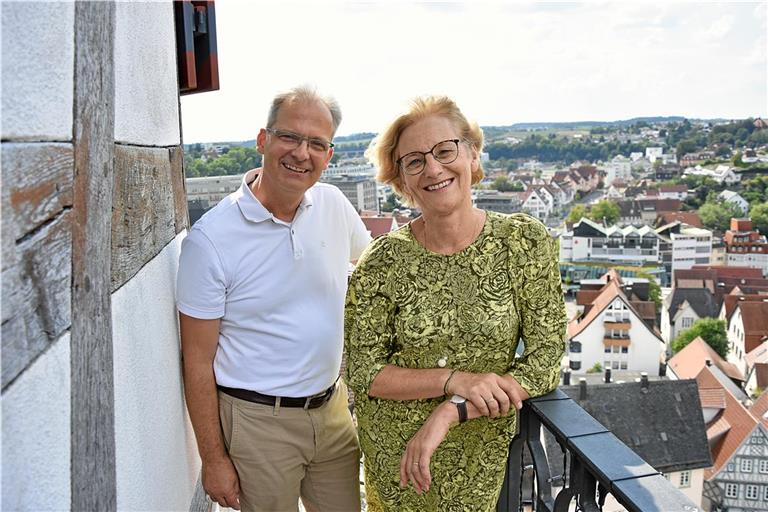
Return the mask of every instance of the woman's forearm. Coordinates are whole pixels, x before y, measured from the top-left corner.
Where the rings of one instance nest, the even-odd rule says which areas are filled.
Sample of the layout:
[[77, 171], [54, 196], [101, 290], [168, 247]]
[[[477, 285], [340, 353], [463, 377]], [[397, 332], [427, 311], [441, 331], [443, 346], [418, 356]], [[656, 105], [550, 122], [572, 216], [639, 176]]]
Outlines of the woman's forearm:
[[403, 368], [393, 365], [387, 365], [378, 373], [371, 384], [368, 396], [392, 400], [413, 400], [440, 397], [444, 396], [444, 387], [446, 380], [450, 377], [453, 370], [449, 368], [415, 369]]

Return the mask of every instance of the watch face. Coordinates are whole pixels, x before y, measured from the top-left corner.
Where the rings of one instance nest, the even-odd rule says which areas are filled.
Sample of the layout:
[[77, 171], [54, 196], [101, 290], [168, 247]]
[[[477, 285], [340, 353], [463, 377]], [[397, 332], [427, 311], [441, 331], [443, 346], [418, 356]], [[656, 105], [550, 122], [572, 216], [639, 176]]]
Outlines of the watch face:
[[457, 404], [466, 402], [466, 398], [463, 397], [459, 395], [453, 395], [451, 399], [451, 402]]

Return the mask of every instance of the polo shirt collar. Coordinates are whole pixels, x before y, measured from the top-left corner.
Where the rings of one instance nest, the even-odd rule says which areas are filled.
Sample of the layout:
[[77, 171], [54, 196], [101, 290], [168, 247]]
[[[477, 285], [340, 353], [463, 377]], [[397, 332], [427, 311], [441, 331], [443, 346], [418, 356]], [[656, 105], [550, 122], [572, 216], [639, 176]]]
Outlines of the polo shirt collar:
[[[252, 222], [260, 222], [274, 218], [272, 213], [263, 206], [253, 193], [249, 185], [256, 177], [261, 170], [261, 168], [249, 170], [244, 176], [236, 200], [243, 216], [248, 220]], [[304, 194], [299, 206], [297, 213], [313, 205], [313, 199], [310, 188]]]

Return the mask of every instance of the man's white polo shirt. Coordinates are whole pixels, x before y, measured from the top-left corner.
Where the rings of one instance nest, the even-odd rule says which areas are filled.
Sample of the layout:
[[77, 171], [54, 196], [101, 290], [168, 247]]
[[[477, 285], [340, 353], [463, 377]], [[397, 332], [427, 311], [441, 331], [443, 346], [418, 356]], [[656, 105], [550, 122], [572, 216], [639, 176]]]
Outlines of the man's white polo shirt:
[[340, 366], [343, 341], [343, 312], [349, 262], [358, 258], [370, 239], [368, 232], [351, 204], [335, 186], [318, 183], [306, 191], [292, 223], [287, 223], [275, 218], [256, 198], [247, 185], [256, 177], [257, 169], [245, 174], [241, 188], [228, 196], [196, 222], [182, 244], [177, 285], [177, 307], [183, 314], [200, 319], [221, 319], [219, 343], [214, 362], [215, 379], [219, 385], [256, 391], [265, 394], [288, 397], [309, 396], [323, 391], [336, 380]]

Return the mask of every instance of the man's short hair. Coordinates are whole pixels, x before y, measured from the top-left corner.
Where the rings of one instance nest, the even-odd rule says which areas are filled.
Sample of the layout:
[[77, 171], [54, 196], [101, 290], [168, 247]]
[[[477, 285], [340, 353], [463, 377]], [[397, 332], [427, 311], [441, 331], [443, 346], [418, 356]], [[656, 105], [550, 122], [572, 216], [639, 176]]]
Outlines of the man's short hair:
[[276, 121], [279, 110], [283, 104], [306, 101], [311, 102], [316, 101], [321, 103], [327, 107], [331, 114], [332, 120], [333, 136], [341, 122], [342, 118], [341, 108], [336, 100], [332, 97], [319, 94], [315, 88], [307, 85], [302, 85], [281, 93], [274, 97], [269, 111], [266, 128], [273, 128]]

